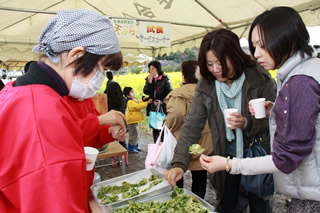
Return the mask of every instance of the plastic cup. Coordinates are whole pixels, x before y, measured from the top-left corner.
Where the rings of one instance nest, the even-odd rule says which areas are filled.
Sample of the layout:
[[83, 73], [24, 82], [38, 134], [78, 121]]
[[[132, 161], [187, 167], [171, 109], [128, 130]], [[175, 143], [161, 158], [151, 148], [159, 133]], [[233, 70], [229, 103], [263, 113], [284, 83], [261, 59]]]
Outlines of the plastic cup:
[[116, 125], [118, 126], [114, 126], [110, 127], [112, 128], [112, 137], [115, 138], [116, 138], [119, 131], [121, 127], [120, 125]]
[[230, 109], [226, 109], [224, 110], [224, 114], [225, 122], [227, 127], [230, 128], [233, 126], [227, 123], [227, 118], [232, 117], [234, 116], [230, 115], [230, 113], [237, 112], [238, 112], [238, 109], [234, 108], [228, 108]]
[[87, 165], [86, 171], [90, 171], [94, 168], [95, 162], [99, 152], [98, 150], [92, 147], [84, 147], [85, 155], [86, 159], [88, 159], [92, 160], [92, 163], [88, 164]]
[[260, 119], [266, 117], [266, 110], [264, 104], [264, 103], [266, 99], [264, 98], [256, 98], [258, 99], [254, 99], [250, 100], [250, 102], [253, 108], [255, 113], [255, 117], [256, 119]]

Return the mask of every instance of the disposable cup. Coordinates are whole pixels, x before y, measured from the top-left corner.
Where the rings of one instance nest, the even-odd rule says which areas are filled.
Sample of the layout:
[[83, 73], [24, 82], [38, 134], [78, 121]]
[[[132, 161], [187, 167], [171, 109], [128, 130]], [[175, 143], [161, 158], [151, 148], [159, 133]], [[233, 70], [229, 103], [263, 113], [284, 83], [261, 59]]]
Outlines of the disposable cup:
[[225, 109], [224, 111], [224, 115], [226, 126], [229, 128], [233, 126], [227, 123], [227, 118], [232, 117], [234, 116], [230, 115], [230, 113], [237, 112], [238, 112], [238, 109], [234, 108], [228, 108], [230, 109]]
[[255, 117], [256, 119], [260, 119], [266, 117], [266, 110], [264, 104], [264, 103], [266, 99], [264, 98], [256, 98], [258, 99], [254, 99], [250, 100], [250, 102], [253, 108], [255, 113]]
[[98, 150], [92, 147], [84, 147], [85, 155], [86, 159], [89, 159], [93, 162], [89, 164], [87, 164], [87, 168], [86, 169], [87, 171], [91, 171], [93, 168], [95, 164], [95, 162], [99, 152]]
[[119, 131], [121, 127], [120, 125], [116, 125], [118, 126], [114, 126], [110, 127], [112, 128], [111, 132], [112, 130], [112, 137], [115, 138], [116, 138]]

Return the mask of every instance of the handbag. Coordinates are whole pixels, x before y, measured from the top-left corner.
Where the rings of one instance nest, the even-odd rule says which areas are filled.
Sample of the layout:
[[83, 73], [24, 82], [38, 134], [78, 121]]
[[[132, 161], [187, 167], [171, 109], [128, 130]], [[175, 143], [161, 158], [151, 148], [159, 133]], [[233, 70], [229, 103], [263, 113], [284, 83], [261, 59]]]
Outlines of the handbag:
[[147, 155], [145, 161], [145, 168], [156, 168], [162, 171], [166, 170], [162, 168], [161, 168], [158, 163], [158, 161], [161, 151], [163, 147], [163, 142], [161, 142], [161, 137], [163, 133], [164, 129], [163, 127], [157, 139], [157, 140], [155, 144], [148, 144], [148, 148]]
[[[267, 173], [268, 174], [252, 175], [242, 175], [241, 178], [241, 185], [246, 191], [255, 195], [263, 199], [268, 199], [268, 197], [274, 193], [274, 183], [273, 174]], [[249, 147], [244, 150], [244, 158], [252, 158], [257, 157], [266, 156], [267, 154], [261, 145], [262, 138], [260, 136], [256, 136], [252, 138], [252, 142], [250, 143]]]
[[160, 103], [159, 102], [156, 108], [156, 111], [150, 111], [149, 114], [149, 119], [148, 124], [149, 122], [149, 127], [155, 129], [160, 130], [162, 129], [163, 119], [164, 121], [167, 117], [164, 112], [162, 108]]
[[177, 144], [176, 138], [173, 135], [169, 129], [166, 125], [163, 125], [164, 133], [163, 133], [164, 135], [162, 148], [159, 156], [158, 163], [159, 166], [165, 169], [169, 169], [173, 166], [171, 166], [171, 162], [173, 158], [174, 152], [174, 150]]

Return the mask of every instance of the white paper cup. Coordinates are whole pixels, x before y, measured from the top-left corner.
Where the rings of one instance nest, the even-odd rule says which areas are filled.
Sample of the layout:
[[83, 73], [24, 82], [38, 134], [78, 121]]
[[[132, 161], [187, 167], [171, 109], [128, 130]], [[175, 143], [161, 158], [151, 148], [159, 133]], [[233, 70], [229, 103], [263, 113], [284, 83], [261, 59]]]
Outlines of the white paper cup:
[[238, 109], [234, 108], [229, 108], [231, 109], [225, 109], [224, 111], [224, 115], [226, 126], [229, 128], [233, 126], [227, 123], [227, 118], [232, 117], [234, 117], [230, 115], [230, 113], [237, 112], [238, 112]]
[[86, 169], [87, 171], [91, 171], [94, 168], [95, 162], [99, 152], [98, 150], [92, 147], [84, 147], [85, 155], [86, 159], [88, 159], [92, 160], [92, 163], [91, 164], [87, 164], [87, 168]]
[[112, 130], [112, 137], [115, 138], [116, 138], [119, 131], [121, 127], [120, 125], [116, 125], [118, 126], [114, 126], [110, 127], [112, 128], [111, 132]]
[[256, 98], [258, 99], [254, 99], [250, 100], [250, 102], [254, 110], [255, 114], [255, 118], [258, 119], [266, 117], [266, 110], [264, 104], [264, 103], [266, 99], [264, 98]]

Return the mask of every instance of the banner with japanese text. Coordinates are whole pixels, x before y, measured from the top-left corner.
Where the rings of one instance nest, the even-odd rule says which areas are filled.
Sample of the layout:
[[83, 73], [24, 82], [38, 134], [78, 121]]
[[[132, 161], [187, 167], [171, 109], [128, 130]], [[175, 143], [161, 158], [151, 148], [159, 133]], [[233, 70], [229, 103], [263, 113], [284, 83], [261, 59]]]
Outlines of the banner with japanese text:
[[136, 36], [136, 20], [130, 19], [112, 19], [112, 23], [116, 33], [118, 37], [124, 37], [129, 38], [127, 37], [135, 38]]
[[140, 45], [147, 46], [168, 47], [172, 46], [171, 45], [170, 32], [171, 25], [166, 23], [146, 22], [139, 22], [140, 27], [139, 25], [140, 35], [139, 37], [140, 41]]

